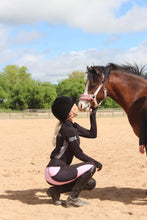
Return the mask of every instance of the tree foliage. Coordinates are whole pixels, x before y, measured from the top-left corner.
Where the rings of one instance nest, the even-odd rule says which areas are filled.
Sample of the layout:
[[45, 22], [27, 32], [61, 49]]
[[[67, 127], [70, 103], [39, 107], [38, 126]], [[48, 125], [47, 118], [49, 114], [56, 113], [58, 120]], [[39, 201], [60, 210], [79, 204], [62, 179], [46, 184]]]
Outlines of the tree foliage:
[[[50, 108], [54, 100], [57, 96], [64, 95], [71, 97], [76, 97], [78, 102], [80, 95], [84, 92], [85, 88], [86, 79], [85, 78], [85, 73], [81, 71], [75, 71], [68, 75], [68, 78], [61, 81], [56, 85], [51, 84], [53, 83], [47, 82], [43, 82], [37, 81], [32, 79], [31, 74], [32, 73], [28, 73], [27, 67], [24, 66], [20, 67], [16, 65], [7, 65], [0, 74], [0, 108], [19, 110], [28, 109], [45, 109]], [[101, 107], [106, 108], [110, 108], [119, 107], [118, 104], [108, 97], [102, 104]]]
[[120, 107], [116, 102], [109, 97], [107, 97], [102, 103], [100, 107], [101, 108], [116, 108]]
[[59, 82], [57, 89], [57, 94], [58, 96], [63, 95], [71, 97], [76, 97], [78, 102], [78, 100], [81, 93], [82, 94], [84, 92], [85, 86], [85, 74], [83, 72], [79, 72], [78, 71], [74, 72], [72, 74], [68, 75], [68, 79], [63, 80]]
[[[20, 110], [31, 108], [35, 109], [44, 108], [50, 108], [53, 101], [56, 97], [57, 96], [56, 91], [56, 87], [49, 82], [42, 82], [36, 81], [31, 78], [31, 74], [27, 72], [27, 68], [25, 66], [19, 67], [15, 65], [7, 65], [0, 74], [0, 107], [3, 108], [8, 108]], [[7, 100], [8, 101], [3, 101], [3, 100]]]
[[85, 77], [85, 73], [82, 71], [73, 71], [72, 73], [68, 75], [68, 78], [71, 80], [76, 80], [83, 79], [84, 81]]

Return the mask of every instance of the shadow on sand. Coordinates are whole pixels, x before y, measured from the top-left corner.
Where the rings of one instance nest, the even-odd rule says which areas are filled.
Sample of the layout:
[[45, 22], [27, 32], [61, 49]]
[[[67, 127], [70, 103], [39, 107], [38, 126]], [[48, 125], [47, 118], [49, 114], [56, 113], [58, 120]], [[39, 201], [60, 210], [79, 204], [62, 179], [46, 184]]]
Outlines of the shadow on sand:
[[[95, 188], [94, 190], [90, 191], [83, 191], [80, 196], [81, 198], [92, 199], [98, 199], [102, 201], [107, 200], [112, 201], [116, 201], [121, 202], [125, 204], [144, 205], [147, 205], [147, 190], [131, 188], [125, 188], [109, 187], [105, 187], [103, 188]], [[48, 189], [44, 188], [46, 189], [38, 189], [18, 190], [13, 190], [15, 191], [9, 190], [5, 191], [5, 194], [0, 195], [0, 199], [18, 200], [19, 201], [26, 204], [30, 205], [45, 204], [52, 204], [52, 199], [47, 196], [46, 191]]]

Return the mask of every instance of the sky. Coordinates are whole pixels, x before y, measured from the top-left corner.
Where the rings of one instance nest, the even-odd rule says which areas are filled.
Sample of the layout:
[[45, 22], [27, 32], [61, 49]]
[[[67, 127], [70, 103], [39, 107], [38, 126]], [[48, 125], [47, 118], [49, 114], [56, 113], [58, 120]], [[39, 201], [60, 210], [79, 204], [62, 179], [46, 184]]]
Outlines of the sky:
[[10, 65], [26, 66], [33, 79], [43, 81], [48, 81], [54, 83], [66, 78], [74, 71], [86, 71], [87, 66], [96, 65], [105, 65], [111, 62], [119, 64], [129, 63], [132, 64], [136, 63], [141, 66], [147, 64], [147, 0], [24, 0], [0, 0], [0, 72], [5, 66]]

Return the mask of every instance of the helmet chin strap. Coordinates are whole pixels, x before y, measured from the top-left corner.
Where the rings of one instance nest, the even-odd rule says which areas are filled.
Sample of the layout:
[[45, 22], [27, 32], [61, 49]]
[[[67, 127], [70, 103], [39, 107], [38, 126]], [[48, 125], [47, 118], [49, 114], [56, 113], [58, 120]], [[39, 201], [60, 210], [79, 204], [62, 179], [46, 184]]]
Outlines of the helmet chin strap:
[[73, 113], [74, 114], [70, 116], [66, 119], [69, 120], [77, 116], [79, 114], [76, 112], [72, 109], [73, 110], [69, 111]]
[[72, 115], [71, 118], [75, 117], [79, 114], [73, 110], [70, 111], [73, 113], [73, 117]]
[[76, 116], [79, 114], [73, 110], [70, 111]]

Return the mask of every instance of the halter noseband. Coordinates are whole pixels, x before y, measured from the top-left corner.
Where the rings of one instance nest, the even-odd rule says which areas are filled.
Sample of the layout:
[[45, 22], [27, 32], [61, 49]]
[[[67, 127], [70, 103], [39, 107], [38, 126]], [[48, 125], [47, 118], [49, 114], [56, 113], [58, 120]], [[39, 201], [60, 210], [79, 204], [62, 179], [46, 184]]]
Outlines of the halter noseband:
[[[95, 108], [96, 107], [100, 106], [102, 102], [106, 99], [107, 95], [107, 90], [104, 86], [104, 73], [102, 76], [102, 80], [100, 85], [99, 86], [96, 90], [94, 94], [88, 94], [88, 91], [89, 81], [87, 82], [86, 87], [84, 94], [81, 94], [79, 100], [84, 100], [89, 101], [93, 100], [95, 104]], [[103, 86], [104, 97], [98, 104], [97, 101], [96, 97], [99, 92], [100, 91]]]

